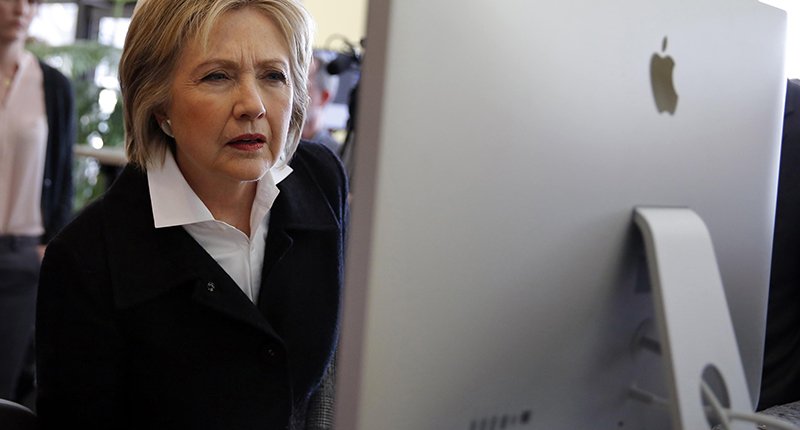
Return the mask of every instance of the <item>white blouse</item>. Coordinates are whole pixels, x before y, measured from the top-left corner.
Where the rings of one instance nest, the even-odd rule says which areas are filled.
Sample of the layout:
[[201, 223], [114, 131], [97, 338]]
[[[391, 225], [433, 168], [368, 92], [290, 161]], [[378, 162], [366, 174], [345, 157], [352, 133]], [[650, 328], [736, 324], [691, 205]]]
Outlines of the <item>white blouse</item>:
[[237, 284], [252, 302], [256, 302], [260, 288], [262, 267], [264, 258], [269, 212], [280, 191], [276, 185], [290, 174], [292, 170], [287, 166], [281, 169], [272, 169], [258, 181], [256, 195], [251, 209], [250, 226], [251, 236], [247, 237], [243, 232], [228, 224], [214, 219], [213, 215], [188, 184], [179, 169], [171, 153], [167, 150], [166, 159], [162, 166], [148, 168], [147, 174], [154, 219], [156, 228], [175, 226], [181, 226], [203, 247]]
[[44, 232], [41, 210], [41, 200], [48, 131], [44, 97], [43, 74], [37, 60], [31, 53], [24, 51], [17, 71], [8, 89], [5, 99], [0, 101], [0, 235], [16, 235], [39, 236]]

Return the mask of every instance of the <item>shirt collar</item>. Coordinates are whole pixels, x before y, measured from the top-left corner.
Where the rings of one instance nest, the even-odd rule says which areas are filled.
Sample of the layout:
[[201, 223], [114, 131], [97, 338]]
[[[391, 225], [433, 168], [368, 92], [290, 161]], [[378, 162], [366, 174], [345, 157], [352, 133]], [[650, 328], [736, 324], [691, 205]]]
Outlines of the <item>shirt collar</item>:
[[[160, 228], [193, 224], [209, 221], [214, 221], [214, 217], [205, 205], [194, 192], [184, 178], [171, 152], [167, 150], [164, 162], [160, 165], [150, 165], [147, 170], [148, 183], [155, 227]], [[257, 225], [269, 211], [279, 192], [277, 185], [291, 173], [292, 169], [288, 165], [278, 168], [271, 168], [258, 182], [256, 194], [251, 212], [251, 226]]]

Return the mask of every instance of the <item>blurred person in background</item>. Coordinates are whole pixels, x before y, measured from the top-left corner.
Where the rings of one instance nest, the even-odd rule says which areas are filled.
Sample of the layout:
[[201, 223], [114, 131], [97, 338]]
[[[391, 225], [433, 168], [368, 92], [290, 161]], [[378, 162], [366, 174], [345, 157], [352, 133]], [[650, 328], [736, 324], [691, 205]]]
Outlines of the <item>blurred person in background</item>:
[[345, 231], [347, 185], [344, 170], [337, 157], [318, 143], [299, 142], [308, 99], [306, 81], [311, 58], [312, 20], [298, 0], [139, 0], [129, 27], [119, 67], [123, 103], [127, 155], [130, 162], [108, 191], [79, 214], [49, 245], [42, 265], [36, 327], [38, 383], [37, 411], [42, 428], [155, 429], [327, 429], [332, 425], [333, 361], [337, 345]]
[[72, 205], [72, 151], [76, 134], [73, 93], [69, 80], [59, 72], [36, 59], [24, 46], [29, 26], [37, 10], [39, 0], [0, 0], [0, 398], [21, 401], [33, 387], [33, 374], [22, 369], [32, 368], [32, 345], [35, 315], [35, 304], [40, 262], [46, 244], [69, 219]]
[[308, 92], [310, 99], [305, 122], [303, 126], [302, 137], [304, 139], [321, 143], [339, 155], [340, 142], [333, 138], [329, 130], [325, 127], [324, 118], [325, 109], [335, 96], [338, 88], [338, 77], [327, 73], [328, 62], [324, 57], [323, 52], [315, 51], [309, 71], [308, 85]]

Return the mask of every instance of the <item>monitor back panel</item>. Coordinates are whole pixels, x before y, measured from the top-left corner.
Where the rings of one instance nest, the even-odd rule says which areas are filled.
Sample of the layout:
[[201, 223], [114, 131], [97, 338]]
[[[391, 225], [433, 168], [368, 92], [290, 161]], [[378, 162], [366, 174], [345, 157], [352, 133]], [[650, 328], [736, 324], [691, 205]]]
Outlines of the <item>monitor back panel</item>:
[[[569, 1], [543, 2], [524, 0], [371, 0], [358, 127], [337, 397], [337, 428], [354, 429], [669, 428], [664, 412], [628, 398], [628, 387], [635, 381], [657, 392], [663, 377], [657, 355], [634, 346], [636, 333], [652, 332], [652, 308], [640, 243], [630, 219], [634, 205], [689, 206], [704, 219], [712, 236], [752, 397], [757, 395], [760, 375], [784, 88], [782, 55], [785, 26], [784, 13], [750, 0]], [[675, 114], [658, 113], [651, 86], [650, 63], [654, 54], [672, 57], [678, 102]]]

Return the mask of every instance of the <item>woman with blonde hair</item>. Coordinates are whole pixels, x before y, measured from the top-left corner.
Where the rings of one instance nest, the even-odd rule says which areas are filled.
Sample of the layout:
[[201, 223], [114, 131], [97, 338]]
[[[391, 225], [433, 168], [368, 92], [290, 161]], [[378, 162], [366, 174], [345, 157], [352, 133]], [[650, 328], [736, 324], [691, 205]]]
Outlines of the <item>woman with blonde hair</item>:
[[120, 65], [120, 80], [125, 111], [127, 166], [110, 190], [66, 227], [49, 246], [43, 264], [37, 318], [37, 343], [39, 379], [38, 413], [45, 428], [66, 427], [161, 429], [254, 429], [325, 428], [330, 426], [332, 361], [336, 348], [345, 233], [347, 184], [343, 169], [333, 153], [320, 145], [299, 141], [307, 103], [306, 76], [311, 54], [311, 19], [297, 0], [147, 0], [139, 3], [131, 21]]

